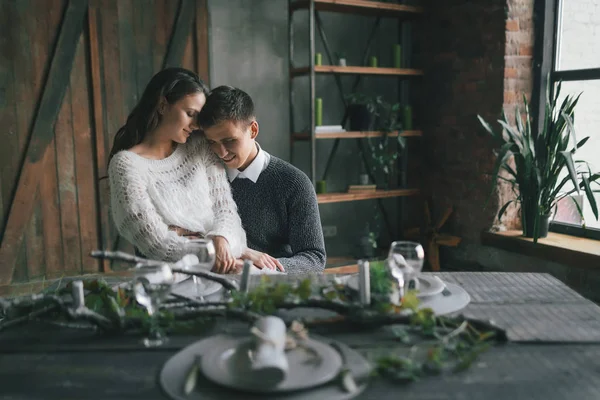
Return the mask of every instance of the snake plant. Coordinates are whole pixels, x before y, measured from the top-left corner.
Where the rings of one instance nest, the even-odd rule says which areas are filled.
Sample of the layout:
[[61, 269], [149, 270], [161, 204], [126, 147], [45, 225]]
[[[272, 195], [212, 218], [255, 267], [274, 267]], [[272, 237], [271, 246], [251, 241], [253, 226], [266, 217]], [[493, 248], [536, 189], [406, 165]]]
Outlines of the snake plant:
[[[580, 96], [566, 95], [559, 105], [561, 86], [559, 81], [552, 97], [548, 85], [544, 115], [537, 132], [532, 131], [531, 117], [528, 104], [524, 95], [524, 117], [516, 106], [514, 125], [511, 125], [504, 112], [498, 122], [502, 130], [496, 131], [478, 114], [478, 118], [483, 127], [493, 136], [500, 146], [493, 172], [494, 189], [500, 179], [510, 183], [516, 196], [500, 208], [498, 216], [499, 221], [509, 205], [515, 203], [521, 206], [521, 219], [525, 236], [533, 238], [536, 243], [542, 223], [556, 208], [558, 201], [575, 193], [584, 192], [594, 215], [598, 220], [598, 207], [593, 193], [600, 191], [592, 189], [593, 185], [599, 185], [600, 174], [593, 173], [588, 163], [582, 160], [575, 160], [576, 151], [589, 140], [589, 136], [577, 141], [574, 125], [574, 111]], [[576, 205], [578, 212], [582, 215], [580, 204], [571, 197]], [[570, 181], [573, 185], [572, 189], [567, 185]], [[568, 173], [563, 177], [565, 167]]]

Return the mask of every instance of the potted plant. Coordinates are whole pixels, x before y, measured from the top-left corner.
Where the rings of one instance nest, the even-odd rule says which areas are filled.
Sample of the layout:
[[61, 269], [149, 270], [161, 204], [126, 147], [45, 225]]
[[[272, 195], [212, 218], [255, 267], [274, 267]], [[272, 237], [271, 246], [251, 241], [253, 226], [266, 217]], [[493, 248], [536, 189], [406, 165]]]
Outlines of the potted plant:
[[338, 65], [341, 66], [345, 67], [347, 66], [346, 57], [344, 53], [343, 52], [339, 52], [335, 54], [338, 60]]
[[401, 133], [403, 127], [400, 118], [401, 105], [398, 103], [388, 103], [379, 97], [375, 99], [377, 120], [376, 118], [375, 129], [384, 133], [380, 138], [368, 138], [368, 143], [370, 150], [371, 156], [374, 162], [373, 168], [373, 172], [382, 171], [384, 176], [385, 187], [394, 185], [394, 180], [391, 178], [393, 170], [393, 166], [400, 154], [400, 150], [404, 149], [405, 145], [405, 138], [398, 134], [397, 139], [398, 146], [394, 145], [394, 140], [390, 140], [389, 133], [397, 131]]
[[[594, 195], [593, 184], [599, 184], [600, 174], [591, 172], [590, 167], [586, 161], [573, 160], [577, 150], [588, 142], [589, 136], [577, 141], [573, 124], [575, 107], [581, 95], [575, 96], [567, 95], [561, 103], [558, 102], [561, 86], [559, 81], [554, 96], [550, 98], [550, 91], [548, 86], [544, 117], [540, 123], [538, 132], [533, 132], [531, 126], [531, 118], [526, 98], [524, 120], [517, 105], [515, 115], [515, 126], [511, 126], [504, 112], [498, 121], [502, 128], [500, 132], [495, 132], [489, 124], [478, 114], [478, 118], [483, 127], [496, 139], [500, 146], [493, 174], [493, 184], [495, 188], [499, 179], [506, 181], [513, 187], [515, 198], [504, 204], [498, 212], [499, 220], [510, 204], [515, 203], [520, 205], [523, 230], [524, 236], [533, 238], [536, 243], [538, 238], [547, 236], [550, 213], [555, 210], [558, 201], [575, 193], [584, 192], [596, 219], [598, 219], [598, 210]], [[579, 204], [575, 203], [580, 214], [583, 214]], [[571, 189], [566, 185], [570, 182], [574, 185]], [[563, 178], [564, 171], [569, 173]], [[500, 176], [501, 170], [506, 176]]]
[[377, 99], [360, 93], [353, 93], [347, 96], [348, 104], [347, 110], [349, 122], [349, 127], [350, 131], [369, 131], [374, 127], [377, 116]]

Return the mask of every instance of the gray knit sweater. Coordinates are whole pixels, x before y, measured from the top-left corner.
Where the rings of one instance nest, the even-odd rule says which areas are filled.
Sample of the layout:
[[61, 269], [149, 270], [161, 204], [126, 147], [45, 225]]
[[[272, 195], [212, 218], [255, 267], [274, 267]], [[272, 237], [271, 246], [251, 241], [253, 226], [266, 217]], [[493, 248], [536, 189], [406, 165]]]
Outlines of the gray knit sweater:
[[287, 273], [293, 274], [302, 273], [321, 273], [324, 269], [326, 256], [318, 206], [315, 191], [308, 177], [298, 169], [285, 161], [271, 155], [270, 161], [267, 167], [260, 175], [256, 183], [248, 179], [238, 178], [231, 182], [233, 197], [238, 207], [244, 229], [246, 230], [248, 247], [268, 254], [278, 259], [284, 267]]

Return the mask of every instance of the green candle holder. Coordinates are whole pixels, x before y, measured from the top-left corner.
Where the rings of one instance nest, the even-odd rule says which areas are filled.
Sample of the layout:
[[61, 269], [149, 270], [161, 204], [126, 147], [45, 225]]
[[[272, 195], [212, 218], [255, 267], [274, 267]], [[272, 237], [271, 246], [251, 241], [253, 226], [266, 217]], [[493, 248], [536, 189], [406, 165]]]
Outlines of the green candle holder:
[[323, 107], [323, 103], [322, 98], [316, 98], [315, 101], [315, 125], [318, 126], [322, 125]]
[[373, 56], [372, 55], [369, 59], [369, 66], [372, 67], [376, 67], [378, 66], [378, 62], [377, 57]]
[[316, 53], [315, 56], [315, 65], [317, 66], [321, 66], [322, 64], [322, 54], [320, 53]]
[[321, 180], [316, 182], [316, 192], [317, 194], [321, 194], [326, 193], [326, 181]]

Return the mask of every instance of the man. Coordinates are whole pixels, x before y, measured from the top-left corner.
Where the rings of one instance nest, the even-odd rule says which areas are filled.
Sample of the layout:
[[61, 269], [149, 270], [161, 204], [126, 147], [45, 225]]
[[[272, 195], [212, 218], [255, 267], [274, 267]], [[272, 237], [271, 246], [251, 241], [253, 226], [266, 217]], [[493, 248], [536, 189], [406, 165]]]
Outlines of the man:
[[213, 151], [225, 163], [234, 198], [246, 233], [249, 249], [268, 254], [262, 261], [270, 259], [289, 273], [319, 273], [323, 271], [326, 258], [324, 242], [315, 190], [307, 176], [294, 166], [264, 151], [256, 141], [260, 126], [256, 120], [253, 99], [241, 89], [228, 86], [220, 86], [211, 91], [199, 116], [199, 123]]

